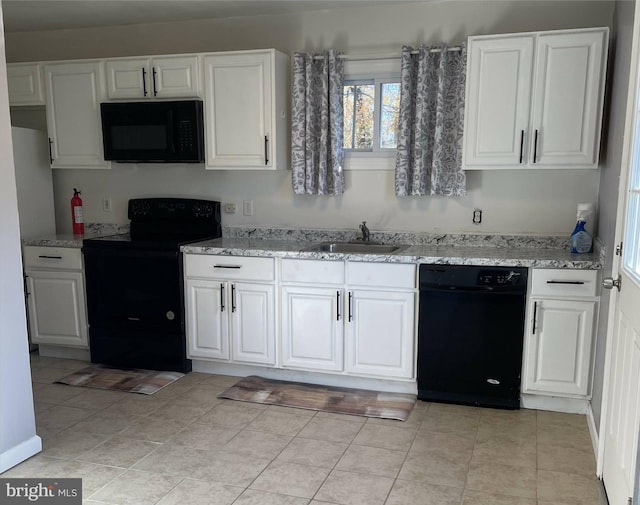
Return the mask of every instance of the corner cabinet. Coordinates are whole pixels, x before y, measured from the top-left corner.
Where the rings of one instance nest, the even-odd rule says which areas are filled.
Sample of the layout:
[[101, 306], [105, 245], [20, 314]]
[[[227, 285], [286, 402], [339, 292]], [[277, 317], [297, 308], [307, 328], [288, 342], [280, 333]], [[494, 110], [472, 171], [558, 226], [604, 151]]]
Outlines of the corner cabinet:
[[220, 360], [252, 364], [275, 365], [276, 300], [275, 291], [275, 264], [273, 258], [259, 258], [186, 254], [184, 258], [185, 272], [186, 326], [188, 357], [192, 359]]
[[104, 160], [100, 108], [100, 103], [104, 97], [104, 85], [103, 66], [101, 62], [60, 63], [44, 65], [47, 125], [49, 137], [51, 168], [110, 168], [110, 163]]
[[23, 253], [27, 294], [28, 318], [31, 339], [32, 343], [88, 349], [88, 326], [86, 312], [85, 293], [81, 249], [30, 246], [26, 246]]
[[41, 65], [37, 64], [7, 64], [7, 79], [9, 99], [10, 106], [36, 106], [45, 104], [44, 92], [42, 78]]
[[184, 56], [165, 56], [141, 58], [122, 58], [106, 60], [105, 64], [107, 83], [107, 95], [109, 99], [134, 99], [198, 97], [200, 93], [197, 55], [186, 55]]
[[533, 269], [530, 282], [531, 288], [528, 310], [529, 315], [526, 332], [523, 380], [522, 393], [588, 399], [590, 395], [591, 360], [593, 347], [598, 303], [598, 271], [572, 270]]
[[233, 169], [270, 170], [287, 168], [287, 122], [288, 56], [274, 50], [261, 50], [210, 54], [203, 57], [206, 149], [206, 169]]
[[531, 168], [598, 168], [608, 42], [608, 28], [586, 29], [469, 37], [464, 135], [463, 170]]

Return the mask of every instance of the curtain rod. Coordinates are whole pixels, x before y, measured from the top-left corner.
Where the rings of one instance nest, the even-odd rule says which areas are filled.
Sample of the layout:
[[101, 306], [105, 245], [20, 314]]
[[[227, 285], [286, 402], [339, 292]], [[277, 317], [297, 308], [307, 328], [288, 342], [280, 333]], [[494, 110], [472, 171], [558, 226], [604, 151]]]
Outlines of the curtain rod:
[[[341, 59], [348, 60], [358, 60], [381, 59], [393, 59], [400, 58], [401, 54], [399, 53], [383, 53], [381, 54], [364, 54], [348, 55], [344, 54], [337, 56]], [[457, 52], [461, 50], [461, 46], [453, 46], [446, 49], [451, 52]], [[442, 51], [442, 49], [436, 48], [429, 51], [431, 53], [438, 53]], [[314, 59], [323, 59], [325, 56], [315, 56]], [[409, 54], [419, 54], [419, 51], [415, 50]]]

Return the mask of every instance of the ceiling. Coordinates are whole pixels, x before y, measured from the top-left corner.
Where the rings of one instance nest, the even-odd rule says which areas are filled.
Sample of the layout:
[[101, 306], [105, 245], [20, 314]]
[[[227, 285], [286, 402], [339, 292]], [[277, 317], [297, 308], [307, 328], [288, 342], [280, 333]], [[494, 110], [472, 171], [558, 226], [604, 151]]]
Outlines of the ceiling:
[[296, 12], [399, 3], [395, 0], [2, 0], [4, 23], [6, 32], [21, 32], [135, 24], [190, 20], [206, 18], [223, 18], [249, 16], [282, 14]]

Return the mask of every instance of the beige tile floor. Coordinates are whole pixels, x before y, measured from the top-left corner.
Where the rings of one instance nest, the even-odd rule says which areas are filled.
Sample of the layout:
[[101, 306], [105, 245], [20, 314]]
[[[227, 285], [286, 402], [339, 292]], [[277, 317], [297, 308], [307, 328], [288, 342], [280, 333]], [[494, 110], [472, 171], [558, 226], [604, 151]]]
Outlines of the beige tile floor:
[[5, 473], [2, 477], [83, 477], [84, 503], [126, 505], [321, 505], [601, 505], [602, 500], [585, 416], [527, 410], [507, 411], [418, 402], [407, 422], [371, 419], [216, 399], [218, 394], [238, 379], [193, 372], [152, 396], [96, 390], [53, 384], [54, 380], [87, 365], [83, 362], [39, 357], [31, 357], [37, 428], [43, 440], [43, 452]]

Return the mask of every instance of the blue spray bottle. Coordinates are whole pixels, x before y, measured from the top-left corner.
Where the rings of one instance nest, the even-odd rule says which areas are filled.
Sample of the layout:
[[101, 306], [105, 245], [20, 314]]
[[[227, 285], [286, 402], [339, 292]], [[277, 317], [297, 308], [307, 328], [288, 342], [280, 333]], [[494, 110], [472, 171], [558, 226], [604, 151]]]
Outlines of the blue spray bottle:
[[588, 219], [593, 213], [593, 204], [578, 204], [577, 215], [577, 223], [570, 237], [571, 245], [571, 253], [589, 253], [593, 251], [593, 237], [585, 228]]

